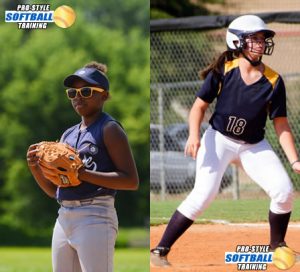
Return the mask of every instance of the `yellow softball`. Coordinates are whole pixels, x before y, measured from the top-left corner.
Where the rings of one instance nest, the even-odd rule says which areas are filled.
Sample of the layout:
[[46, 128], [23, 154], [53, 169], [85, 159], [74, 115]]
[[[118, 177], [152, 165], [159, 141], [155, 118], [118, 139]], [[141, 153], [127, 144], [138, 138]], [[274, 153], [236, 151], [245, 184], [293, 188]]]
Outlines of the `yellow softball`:
[[53, 18], [56, 25], [62, 28], [67, 28], [71, 26], [72, 26], [75, 21], [76, 17], [76, 14], [72, 8], [66, 5], [61, 5], [63, 6], [59, 6], [54, 12], [54, 14]]
[[289, 269], [295, 264], [296, 258], [295, 254], [292, 249], [291, 249], [288, 247], [278, 247], [275, 251], [273, 255], [273, 262], [276, 267], [281, 270], [285, 270]]

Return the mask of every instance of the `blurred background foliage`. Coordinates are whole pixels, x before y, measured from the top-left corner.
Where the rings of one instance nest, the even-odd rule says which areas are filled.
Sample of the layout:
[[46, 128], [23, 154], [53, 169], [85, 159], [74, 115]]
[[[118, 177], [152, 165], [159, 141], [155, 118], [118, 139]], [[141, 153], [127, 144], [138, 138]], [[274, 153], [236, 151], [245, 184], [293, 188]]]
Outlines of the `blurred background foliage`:
[[[40, 232], [40, 235], [51, 233], [56, 216], [58, 205], [54, 200], [47, 197], [39, 188], [27, 168], [26, 153], [29, 145], [43, 140], [57, 140], [66, 129], [81, 121], [80, 117], [74, 112], [70, 103], [66, 96], [62, 82], [65, 77], [92, 60], [106, 63], [108, 67], [108, 75], [111, 85], [111, 98], [106, 104], [104, 110], [121, 122], [127, 133], [136, 161], [140, 178], [140, 189], [136, 192], [119, 192], [116, 199], [116, 207], [118, 212], [120, 226], [148, 226], [149, 216], [149, 87], [150, 76], [149, 13], [149, 2], [145, 0], [114, 0], [110, 1], [96, 0], [85, 1], [81, 0], [65, 0], [63, 4], [71, 6], [75, 11], [77, 16], [75, 24], [66, 30], [49, 23], [47, 30], [19, 30], [15, 23], [4, 23], [4, 19], [1, 15], [0, 30], [0, 102], [0, 235], [23, 232], [29, 234]], [[18, 3], [32, 4], [36, 3], [43, 4], [51, 1], [16, 1], [2, 0], [0, 6], [0, 14], [4, 14], [5, 10], [15, 10]], [[55, 10], [62, 2], [58, 0], [52, 0], [50, 10]]]
[[207, 7], [211, 4], [224, 4], [226, 0], [151, 0], [150, 13], [150, 19], [161, 19], [174, 18], [194, 16], [201, 15], [208, 15], [217, 14], [220, 12], [213, 12]]

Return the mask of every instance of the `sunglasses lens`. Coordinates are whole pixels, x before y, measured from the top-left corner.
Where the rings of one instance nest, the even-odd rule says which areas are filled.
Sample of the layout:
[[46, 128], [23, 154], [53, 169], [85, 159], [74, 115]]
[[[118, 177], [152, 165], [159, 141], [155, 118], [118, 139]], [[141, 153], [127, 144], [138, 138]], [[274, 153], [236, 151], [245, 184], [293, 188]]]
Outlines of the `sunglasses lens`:
[[77, 93], [76, 89], [68, 89], [67, 92], [68, 97], [71, 99], [75, 98], [76, 97], [76, 93]]
[[81, 96], [86, 98], [91, 96], [92, 94], [92, 89], [88, 87], [85, 87], [81, 88]]

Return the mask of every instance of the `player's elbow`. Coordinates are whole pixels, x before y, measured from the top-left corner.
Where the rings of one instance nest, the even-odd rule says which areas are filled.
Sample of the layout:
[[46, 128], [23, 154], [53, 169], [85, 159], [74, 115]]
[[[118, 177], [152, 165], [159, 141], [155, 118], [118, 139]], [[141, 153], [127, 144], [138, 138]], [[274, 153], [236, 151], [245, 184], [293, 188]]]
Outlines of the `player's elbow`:
[[132, 191], [138, 190], [139, 186], [139, 179], [137, 175], [133, 177], [130, 182], [130, 189], [128, 190], [134, 190]]
[[126, 185], [126, 190], [130, 190], [134, 191], [138, 189], [139, 185], [139, 178], [137, 172], [136, 172], [132, 173], [133, 174], [127, 176], [126, 179], [127, 180]]

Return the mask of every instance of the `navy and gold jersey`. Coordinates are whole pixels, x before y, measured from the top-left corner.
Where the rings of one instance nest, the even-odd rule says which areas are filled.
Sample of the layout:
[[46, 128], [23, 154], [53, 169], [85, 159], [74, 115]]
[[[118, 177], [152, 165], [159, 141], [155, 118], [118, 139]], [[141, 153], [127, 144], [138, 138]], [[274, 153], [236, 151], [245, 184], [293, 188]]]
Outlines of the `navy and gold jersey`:
[[209, 121], [213, 128], [226, 136], [249, 143], [256, 143], [260, 141], [264, 138], [266, 120], [268, 115], [270, 119], [286, 116], [286, 93], [284, 83], [280, 75], [265, 65], [265, 69], [263, 75], [259, 80], [252, 84], [248, 85], [243, 81], [238, 64], [238, 58], [231, 61], [227, 61], [224, 66], [223, 74], [219, 76], [211, 71], [207, 76], [201, 89], [197, 92], [197, 96], [209, 104], [217, 97], [217, 100], [214, 113]]

